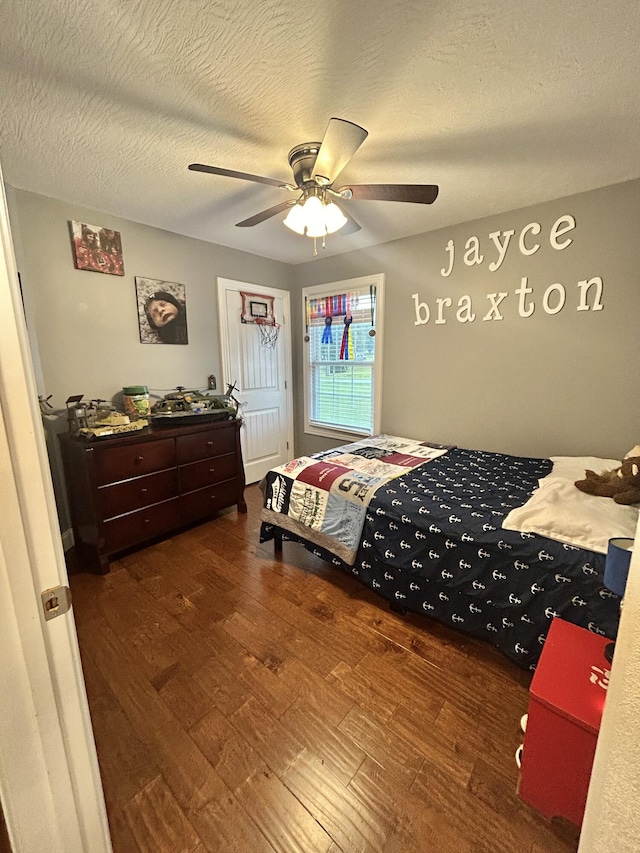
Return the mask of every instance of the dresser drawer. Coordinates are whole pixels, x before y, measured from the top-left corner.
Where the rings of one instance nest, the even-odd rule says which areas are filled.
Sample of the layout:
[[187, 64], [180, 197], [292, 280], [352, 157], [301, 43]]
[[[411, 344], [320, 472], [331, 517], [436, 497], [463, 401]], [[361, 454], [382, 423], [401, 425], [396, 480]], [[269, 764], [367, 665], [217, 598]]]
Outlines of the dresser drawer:
[[235, 424], [230, 427], [204, 431], [190, 435], [181, 436], [177, 437], [177, 455], [178, 465], [197, 461], [211, 457], [236, 452], [236, 433]]
[[106, 521], [103, 526], [103, 532], [105, 539], [106, 550], [112, 553], [169, 531], [175, 528], [179, 506], [179, 498], [174, 498]]
[[181, 466], [179, 470], [180, 482], [180, 490], [182, 494], [231, 479], [236, 477], [236, 454], [227, 454]]
[[209, 515], [216, 511], [236, 504], [238, 499], [238, 485], [236, 480], [231, 480], [223, 483], [186, 494], [180, 498], [181, 506], [181, 515], [183, 522], [190, 522]]
[[115, 482], [158, 471], [175, 466], [175, 446], [172, 438], [155, 441], [149, 441], [118, 447], [108, 447], [104, 446], [95, 448], [95, 465], [97, 484], [101, 485]]
[[106, 519], [125, 514], [142, 507], [161, 502], [176, 496], [178, 492], [178, 484], [177, 469], [173, 468], [168, 470], [143, 476], [98, 488], [98, 496], [101, 518]]

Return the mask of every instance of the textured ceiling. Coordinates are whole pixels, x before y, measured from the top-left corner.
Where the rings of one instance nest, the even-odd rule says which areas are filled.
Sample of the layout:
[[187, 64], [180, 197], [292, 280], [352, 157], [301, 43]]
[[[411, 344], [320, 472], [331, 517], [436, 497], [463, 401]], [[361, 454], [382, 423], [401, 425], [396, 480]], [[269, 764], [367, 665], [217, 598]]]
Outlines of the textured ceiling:
[[298, 143], [321, 139], [330, 116], [342, 117], [366, 127], [370, 134], [337, 183], [438, 183], [441, 196], [430, 206], [373, 201], [345, 203], [363, 228], [358, 234], [329, 237], [324, 254], [335, 254], [640, 176], [640, 4], [635, 0], [554, 2], [382, 0], [182, 0], [110, 0], [100, 3], [89, 0], [0, 0], [0, 156], [8, 184], [194, 237], [292, 263], [310, 260], [313, 241], [287, 231], [280, 216], [248, 229], [234, 224], [288, 197], [279, 188], [187, 171], [191, 161], [292, 181], [286, 153]]

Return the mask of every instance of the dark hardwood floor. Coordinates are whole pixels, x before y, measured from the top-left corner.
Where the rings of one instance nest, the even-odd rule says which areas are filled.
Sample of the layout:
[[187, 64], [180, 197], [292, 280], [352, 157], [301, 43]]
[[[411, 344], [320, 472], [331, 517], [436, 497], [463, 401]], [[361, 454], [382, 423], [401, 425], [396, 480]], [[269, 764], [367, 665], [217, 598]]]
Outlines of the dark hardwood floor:
[[110, 575], [71, 574], [74, 611], [115, 853], [221, 853], [379, 851], [386, 853], [566, 853], [577, 850], [578, 830], [567, 823], [545, 820], [517, 798], [514, 754], [521, 740], [520, 717], [527, 709], [529, 676], [486, 645], [453, 632], [422, 616], [399, 617], [356, 579], [317, 560], [298, 545], [285, 542], [282, 559], [274, 559], [273, 547], [258, 544], [260, 493], [255, 485], [245, 491], [249, 509], [245, 517], [231, 510], [212, 521], [113, 562]]

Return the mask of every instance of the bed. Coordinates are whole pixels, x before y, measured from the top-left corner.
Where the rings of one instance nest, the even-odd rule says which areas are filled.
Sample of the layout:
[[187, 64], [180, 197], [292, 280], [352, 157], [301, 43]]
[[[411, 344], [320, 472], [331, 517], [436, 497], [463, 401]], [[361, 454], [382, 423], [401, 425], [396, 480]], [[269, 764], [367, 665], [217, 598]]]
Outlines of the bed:
[[294, 540], [357, 578], [400, 610], [420, 612], [456, 629], [488, 641], [523, 669], [534, 669], [554, 615], [615, 640], [619, 617], [619, 598], [602, 585], [607, 539], [612, 536], [634, 536], [638, 510], [579, 492], [572, 483], [589, 467], [601, 471], [620, 463], [611, 460], [578, 457], [530, 458], [382, 435], [372, 437], [321, 453], [299, 458], [268, 472], [261, 484], [264, 496], [260, 542]]

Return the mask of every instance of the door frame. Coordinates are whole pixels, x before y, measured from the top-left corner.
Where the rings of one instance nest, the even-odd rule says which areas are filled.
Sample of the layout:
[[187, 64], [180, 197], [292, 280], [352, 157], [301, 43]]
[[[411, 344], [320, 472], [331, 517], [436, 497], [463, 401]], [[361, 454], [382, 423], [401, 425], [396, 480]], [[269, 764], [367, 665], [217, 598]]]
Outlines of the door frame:
[[72, 611], [46, 622], [39, 593], [68, 582], [17, 273], [2, 174], [0, 168], [0, 506], [0, 593], [3, 603], [0, 625], [0, 717], [3, 726], [0, 741], [0, 799], [11, 845], [16, 851], [48, 849], [57, 853], [110, 852], [111, 843], [75, 627]]
[[280, 335], [284, 346], [285, 370], [285, 382], [286, 416], [287, 440], [291, 458], [295, 457], [294, 437], [293, 396], [292, 346], [290, 294], [288, 290], [245, 282], [217, 276], [218, 306], [218, 321], [221, 355], [222, 377], [225, 390], [227, 384], [232, 381], [230, 377], [230, 365], [229, 342], [226, 323], [226, 304], [225, 293], [230, 290], [237, 292], [248, 291], [264, 296], [272, 296], [284, 299], [284, 312], [281, 321]]

